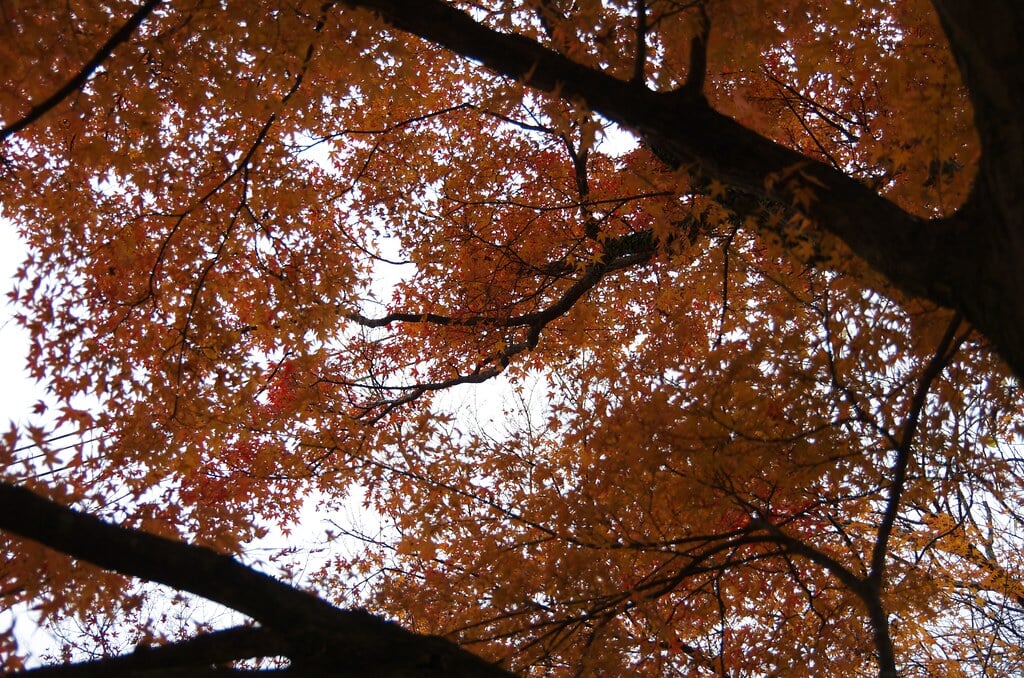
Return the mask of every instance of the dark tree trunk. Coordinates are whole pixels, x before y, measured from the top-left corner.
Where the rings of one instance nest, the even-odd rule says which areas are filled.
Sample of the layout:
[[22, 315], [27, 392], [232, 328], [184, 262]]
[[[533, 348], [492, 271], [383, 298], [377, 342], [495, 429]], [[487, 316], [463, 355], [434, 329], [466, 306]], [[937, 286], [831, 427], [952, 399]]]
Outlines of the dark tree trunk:
[[958, 215], [959, 250], [955, 251], [950, 280], [954, 295], [953, 304], [992, 341], [1019, 378], [1024, 376], [1024, 67], [1024, 4], [1018, 0], [985, 0], [981, 2], [962, 2], [958, 0], [933, 0], [969, 94], [982, 147], [979, 171], [971, 196]]
[[951, 219], [924, 220], [906, 212], [873, 191], [831, 167], [783, 147], [709, 108], [703, 98], [693, 93], [661, 94], [581, 65], [533, 41], [489, 29], [441, 0], [345, 0], [344, 4], [372, 9], [390, 24], [480, 63], [500, 74], [526, 82], [529, 86], [584, 101], [594, 110], [645, 137], [656, 137], [676, 158], [736, 190], [793, 206], [792, 187], [769, 179], [796, 167], [812, 179], [820, 198], [802, 210], [805, 216], [839, 238], [900, 291], [959, 311], [985, 335], [1019, 378], [1024, 376], [1024, 236], [1020, 230], [1024, 213], [1023, 69], [1019, 68], [1024, 6], [1019, 0], [936, 0], [935, 4], [974, 104], [982, 146], [981, 169], [969, 202]]

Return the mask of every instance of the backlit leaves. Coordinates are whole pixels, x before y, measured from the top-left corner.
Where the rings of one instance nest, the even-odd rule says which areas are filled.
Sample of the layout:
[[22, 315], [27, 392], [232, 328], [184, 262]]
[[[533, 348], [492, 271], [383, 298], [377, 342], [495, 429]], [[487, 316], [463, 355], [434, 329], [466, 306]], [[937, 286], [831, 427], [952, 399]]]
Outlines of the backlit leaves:
[[[30, 245], [12, 296], [32, 337], [30, 370], [49, 385], [59, 419], [86, 438], [66, 449], [31, 429], [32, 449], [5, 442], [4, 475], [129, 526], [240, 553], [271, 526], [291, 530], [304, 501], [321, 502], [325, 516], [360, 495], [383, 527], [361, 553], [325, 565], [311, 581], [327, 594], [387, 612], [415, 631], [448, 635], [518, 670], [544, 675], [867, 674], [884, 654], [876, 607], [901, 667], [925, 675], [994, 666], [1006, 676], [1019, 670], [1020, 541], [1017, 389], [985, 344], [957, 315], [898, 294], [807, 216], [814, 206], [837, 198], [800, 162], [766, 176], [763, 189], [787, 200], [746, 193], [696, 164], [668, 168], [650, 148], [575, 100], [535, 91], [387, 26], [371, 13], [332, 3], [194, 2], [165, 3], [72, 97], [2, 146], [3, 211]], [[692, 87], [704, 59], [708, 103], [765, 136], [856, 178], [917, 215], [949, 215], [967, 195], [978, 153], [968, 105], [936, 21], [924, 3], [654, 2], [452, 3], [486, 26], [528, 38], [595, 70], [666, 93]], [[94, 54], [128, 4], [70, 3], [50, 12], [21, 2], [3, 25], [0, 116], [7, 124], [54, 90]], [[84, 613], [128, 614], [115, 603], [120, 579], [73, 572], [67, 560], [14, 540], [4, 546], [25, 555], [2, 572], [4, 590], [55, 618]], [[504, 385], [472, 412], [460, 398], [483, 381]]]

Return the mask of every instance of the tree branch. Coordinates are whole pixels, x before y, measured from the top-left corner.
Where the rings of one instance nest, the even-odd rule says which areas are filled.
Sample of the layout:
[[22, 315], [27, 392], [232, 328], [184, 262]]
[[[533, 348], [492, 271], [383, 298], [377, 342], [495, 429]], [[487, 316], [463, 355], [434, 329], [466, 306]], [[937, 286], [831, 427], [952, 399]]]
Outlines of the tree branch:
[[698, 7], [700, 24], [698, 32], [691, 40], [689, 69], [685, 83], [683, 87], [692, 94], [701, 94], [705, 85], [707, 66], [707, 46], [710, 29], [710, 22], [704, 2], [699, 2]]
[[[401, 675], [434, 675], [507, 677], [512, 675], [440, 637], [418, 635], [365, 611], [338, 609], [311, 594], [288, 586], [209, 549], [110, 524], [89, 515], [62, 506], [15, 485], [0, 482], [0, 529], [31, 539], [70, 556], [119, 573], [153, 581], [215, 601], [253, 618], [281, 638], [295, 667], [334, 667], [335, 675]], [[270, 653], [279, 654], [283, 646], [268, 647]]]
[[[536, 89], [583, 101], [594, 110], [645, 137], [652, 135], [672, 144], [676, 156], [703, 177], [712, 177], [733, 189], [766, 198], [794, 210], [844, 240], [855, 251], [907, 293], [931, 297], [947, 306], [951, 296], [931, 284], [937, 264], [928, 244], [943, 228], [943, 221], [928, 223], [914, 217], [842, 172], [785, 147], [745, 127], [710, 108], [701, 95], [680, 96], [686, 90], [659, 94], [635, 82], [626, 82], [580, 64], [529, 39], [492, 30], [440, 0], [345, 0], [344, 4], [371, 9], [396, 28], [407, 31], [481, 64], [502, 75], [522, 81]], [[797, 197], [810, 189], [817, 198], [806, 203]]]
[[966, 336], [956, 337], [956, 332], [963, 321], [957, 313], [951, 320], [932, 357], [920, 376], [899, 440], [893, 465], [893, 476], [886, 508], [881, 521], [872, 553], [869, 578], [878, 586], [882, 585], [889, 539], [895, 521], [906, 482], [907, 471], [920, 417], [924, 407], [928, 392]]
[[73, 92], [79, 90], [91, 77], [96, 70], [111, 54], [115, 48], [127, 41], [154, 9], [160, 4], [163, 0], [146, 0], [121, 28], [117, 30], [73, 77], [49, 97], [31, 107], [28, 113], [0, 130], [0, 143], [33, 123], [54, 108]]
[[[1004, 300], [1024, 297], [1024, 270], [1016, 263], [1024, 251], [1024, 200], [1020, 199], [1022, 172], [1000, 174], [997, 194], [1006, 200], [974, 200], [975, 210], [962, 211], [952, 218], [927, 220], [914, 216], [839, 170], [779, 144], [710, 108], [703, 97], [684, 88], [675, 92], [657, 93], [640, 83], [623, 81], [574, 61], [526, 37], [495, 31], [441, 0], [344, 0], [344, 5], [372, 10], [391, 26], [413, 34], [529, 86], [564, 98], [582, 101], [593, 110], [646, 138], [663, 140], [680, 165], [698, 176], [791, 210], [809, 224], [833, 234], [904, 294], [926, 298], [959, 312], [988, 336], [1019, 377], [1024, 375], [1024, 304], [1006, 304]], [[985, 15], [985, 8], [936, 0], [955, 51], [959, 33], [971, 36], [972, 24], [965, 18]], [[1007, 162], [1024, 163], [1020, 116], [1006, 118], [1006, 106], [998, 119], [1007, 141]], [[1024, 25], [1016, 0], [985, 0], [982, 5], [1000, 8], [1014, 26]], [[989, 69], [987, 83], [1021, 79], [1013, 60]], [[1012, 203], [1012, 209], [979, 208], [990, 203]], [[984, 172], [978, 183], [988, 185], [994, 180]]]
[[167, 645], [157, 646], [139, 646], [131, 654], [68, 665], [43, 667], [25, 672], [24, 676], [54, 678], [84, 678], [89, 676], [138, 675], [145, 672], [172, 670], [187, 666], [192, 670], [202, 666], [210, 666], [239, 660], [288, 654], [291, 648], [277, 635], [266, 629], [243, 626], [212, 632]]
[[634, 66], [632, 78], [632, 82], [643, 85], [646, 76], [645, 73], [648, 54], [647, 41], [648, 24], [647, 21], [647, 0], [635, 0], [635, 29], [636, 37], [634, 61]]

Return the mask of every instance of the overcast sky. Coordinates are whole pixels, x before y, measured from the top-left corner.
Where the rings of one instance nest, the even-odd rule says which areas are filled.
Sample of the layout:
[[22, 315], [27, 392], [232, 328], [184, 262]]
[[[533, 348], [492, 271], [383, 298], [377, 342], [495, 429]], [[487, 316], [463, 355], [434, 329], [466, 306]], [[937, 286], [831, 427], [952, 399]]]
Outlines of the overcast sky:
[[11, 223], [0, 218], [0, 288], [0, 309], [0, 385], [0, 430], [6, 431], [11, 420], [19, 424], [25, 423], [35, 402], [43, 396], [43, 389], [28, 378], [25, 370], [28, 342], [27, 333], [13, 321], [13, 310], [8, 302], [7, 293], [13, 288], [13, 276], [24, 257], [24, 249]]
[[[13, 288], [13, 276], [24, 257], [24, 248], [11, 224], [0, 218], [0, 323], [0, 433], [7, 431], [11, 420], [20, 426], [28, 421], [33, 404], [43, 397], [44, 389], [28, 378], [25, 368], [28, 344], [28, 334], [13, 321], [14, 310], [8, 302], [7, 293]], [[37, 651], [52, 647], [52, 638], [44, 631], [38, 629], [23, 613], [21, 608], [16, 629], [20, 642]], [[8, 629], [11, 622], [11, 610], [0, 610], [0, 628]]]

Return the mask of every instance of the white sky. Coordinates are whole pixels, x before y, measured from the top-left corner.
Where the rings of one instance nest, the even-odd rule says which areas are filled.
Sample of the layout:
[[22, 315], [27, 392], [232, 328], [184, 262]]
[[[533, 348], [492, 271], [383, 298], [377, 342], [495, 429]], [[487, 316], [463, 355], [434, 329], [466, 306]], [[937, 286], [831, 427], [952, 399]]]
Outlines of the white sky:
[[25, 423], [35, 402], [42, 398], [44, 389], [29, 379], [25, 370], [28, 342], [28, 334], [14, 322], [12, 316], [13, 312], [6, 295], [11, 289], [13, 275], [24, 256], [24, 248], [11, 224], [5, 220], [0, 220], [0, 285], [2, 296], [2, 311], [0, 315], [0, 416], [2, 420], [0, 428], [6, 429], [10, 419], [20, 424]]
[[[13, 276], [24, 257], [25, 249], [10, 222], [0, 218], [0, 316], [0, 431], [6, 431], [12, 421], [20, 426], [28, 422], [33, 405], [44, 396], [44, 388], [29, 378], [25, 368], [28, 348], [28, 334], [13, 320], [13, 309], [6, 296], [13, 286]], [[0, 609], [0, 628], [7, 630], [13, 622], [20, 646], [36, 653], [55, 648], [54, 638], [34, 624], [23, 605], [13, 609]]]

